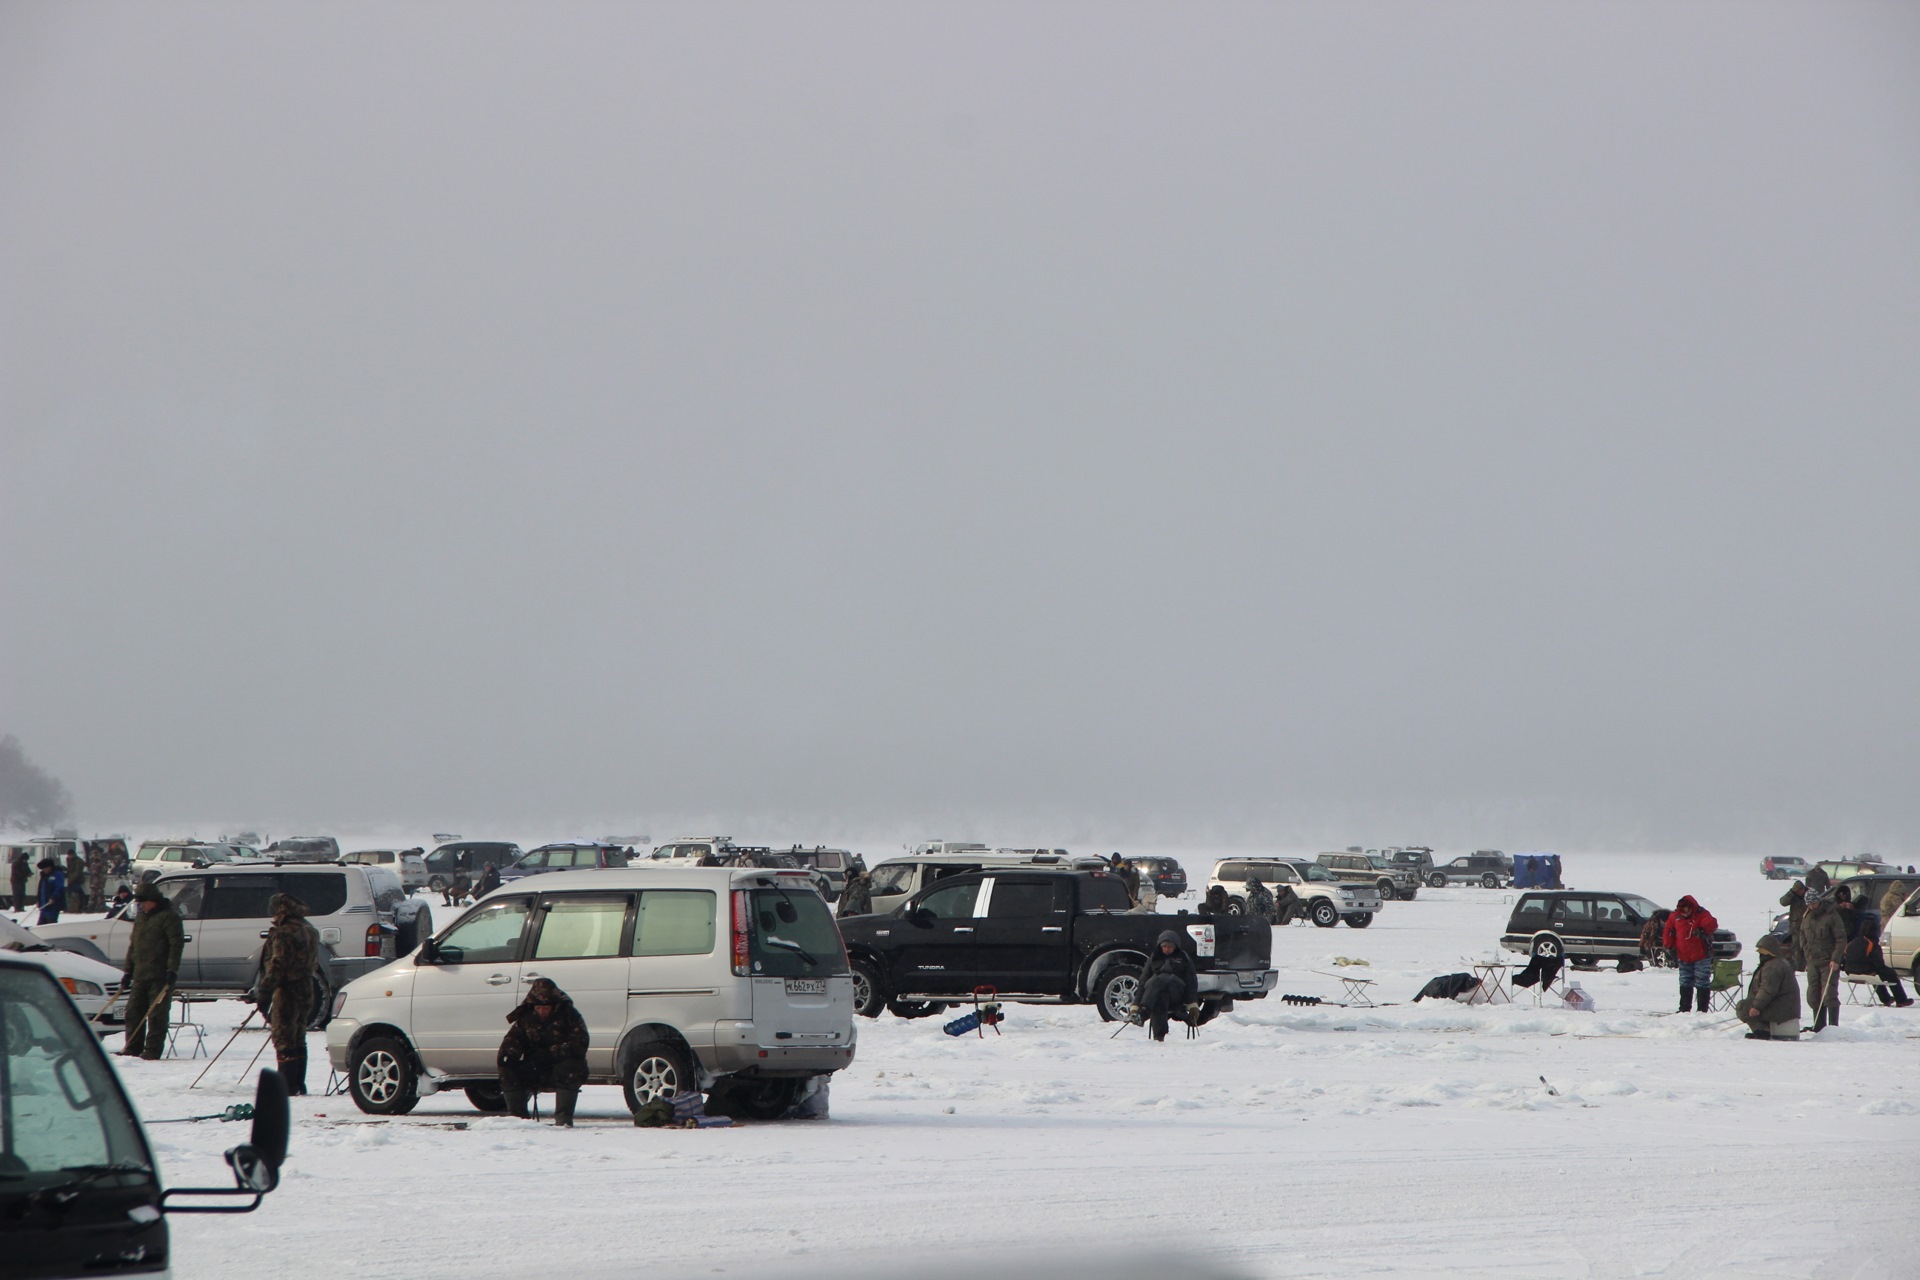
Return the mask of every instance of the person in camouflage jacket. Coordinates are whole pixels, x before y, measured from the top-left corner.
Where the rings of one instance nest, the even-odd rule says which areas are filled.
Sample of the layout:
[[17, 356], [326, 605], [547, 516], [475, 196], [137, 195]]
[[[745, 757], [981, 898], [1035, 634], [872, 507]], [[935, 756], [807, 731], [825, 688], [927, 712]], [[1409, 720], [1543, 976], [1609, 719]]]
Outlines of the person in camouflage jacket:
[[587, 1077], [588, 1027], [569, 997], [550, 980], [542, 978], [533, 981], [523, 1002], [506, 1016], [510, 1026], [497, 1052], [497, 1068], [509, 1115], [527, 1119], [529, 1096], [545, 1088], [555, 1091], [555, 1125], [572, 1128], [579, 1089]]
[[1815, 1033], [1827, 1025], [1838, 1025], [1838, 976], [1847, 941], [1845, 924], [1826, 892], [1809, 890], [1807, 906], [1801, 921], [1798, 949], [1804, 962], [1807, 1005], [1813, 1012]]
[[871, 913], [871, 873], [862, 865], [854, 868], [847, 878], [838, 906], [837, 915], [842, 918]]
[[1244, 883], [1247, 915], [1272, 921], [1274, 917], [1274, 897], [1261, 880], [1253, 876], [1249, 876]]
[[256, 1003], [266, 1010], [279, 1070], [292, 1097], [306, 1094], [307, 1043], [306, 1034], [314, 1012], [315, 988], [313, 978], [319, 955], [318, 935], [307, 922], [305, 905], [288, 893], [276, 893], [269, 902], [272, 924], [262, 949], [260, 975], [255, 992]]
[[106, 883], [109, 872], [109, 860], [105, 842], [87, 842], [84, 862], [87, 897], [90, 911], [107, 911]]
[[135, 892], [136, 921], [130, 933], [124, 967], [128, 976], [125, 1039], [119, 1054], [157, 1060], [164, 1050], [169, 1024], [169, 1001], [183, 954], [185, 936], [183, 923], [172, 903], [152, 884], [142, 884]]

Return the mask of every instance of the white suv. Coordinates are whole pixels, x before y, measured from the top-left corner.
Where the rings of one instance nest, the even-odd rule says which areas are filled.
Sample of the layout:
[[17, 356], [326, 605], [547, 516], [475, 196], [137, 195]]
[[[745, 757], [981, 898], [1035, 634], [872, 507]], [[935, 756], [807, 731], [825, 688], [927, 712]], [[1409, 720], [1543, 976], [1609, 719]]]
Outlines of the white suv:
[[1301, 858], [1258, 857], [1225, 859], [1217, 862], [1206, 887], [1223, 886], [1229, 894], [1229, 911], [1237, 914], [1245, 911], [1245, 883], [1249, 876], [1257, 876], [1270, 889], [1284, 883], [1301, 899], [1304, 915], [1319, 927], [1332, 927], [1343, 920], [1352, 928], [1367, 928], [1382, 907], [1382, 898], [1376, 886], [1341, 883], [1331, 871], [1316, 862]]
[[510, 1013], [535, 979], [548, 978], [569, 996], [589, 1027], [588, 1083], [622, 1084], [631, 1110], [681, 1091], [719, 1091], [729, 1108], [752, 1118], [778, 1118], [811, 1099], [813, 1081], [849, 1065], [854, 1054], [853, 979], [830, 909], [810, 888], [806, 872], [741, 868], [692, 868], [641, 864], [631, 868], [558, 872], [512, 881], [483, 899], [414, 955], [343, 989], [326, 1039], [332, 1065], [347, 1075], [354, 1102], [369, 1114], [404, 1114], [424, 1095], [458, 1087], [483, 1111], [503, 1109], [495, 1059]]

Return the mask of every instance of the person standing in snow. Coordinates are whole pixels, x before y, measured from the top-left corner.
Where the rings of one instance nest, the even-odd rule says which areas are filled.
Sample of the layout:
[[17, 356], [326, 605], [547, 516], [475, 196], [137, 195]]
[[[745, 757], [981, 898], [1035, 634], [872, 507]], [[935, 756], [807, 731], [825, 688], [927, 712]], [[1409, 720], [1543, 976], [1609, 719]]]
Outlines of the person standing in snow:
[[1272, 921], [1274, 916], [1274, 897], [1257, 875], [1250, 874], [1244, 883], [1247, 916]]
[[1755, 946], [1761, 958], [1740, 1008], [1740, 1017], [1750, 1028], [1746, 1039], [1796, 1039], [1800, 1029], [1801, 1004], [1799, 990], [1787, 952], [1789, 947], [1777, 935], [1766, 935]]
[[185, 937], [183, 921], [172, 903], [152, 883], [143, 883], [134, 893], [136, 920], [129, 934], [124, 966], [128, 979], [124, 1043], [118, 1054], [156, 1061], [164, 1051], [169, 1024], [169, 1002], [183, 954]]
[[1170, 930], [1162, 932], [1140, 975], [1140, 1008], [1148, 1023], [1149, 1035], [1157, 1042], [1165, 1040], [1172, 1011], [1190, 1002], [1197, 993], [1197, 978], [1191, 958], [1181, 946], [1179, 935]]
[[1110, 856], [1109, 864], [1113, 872], [1119, 879], [1125, 888], [1132, 903], [1137, 904], [1140, 896], [1140, 875], [1138, 870], [1130, 863], [1122, 859], [1117, 851]]
[[84, 860], [88, 900], [91, 910], [104, 911], [108, 909], [107, 904], [106, 884], [109, 871], [109, 859], [104, 841], [87, 842]]
[[1906, 900], [1911, 890], [1911, 885], [1907, 881], [1896, 880], [1890, 885], [1878, 904], [1881, 927], [1881, 940], [1884, 941], [1886, 930]]
[[64, 867], [67, 887], [66, 910], [73, 913], [85, 912], [91, 909], [86, 896], [86, 866], [76, 846], [66, 853]]
[[14, 846], [9, 856], [9, 871], [13, 909], [17, 912], [25, 912], [27, 905], [26, 885], [32, 874], [27, 846]]
[[307, 909], [298, 899], [287, 893], [276, 893], [269, 902], [272, 924], [263, 947], [256, 1001], [266, 1010], [279, 1070], [292, 1097], [306, 1094], [307, 1045], [305, 1036], [313, 1015], [314, 990], [313, 975], [318, 955], [318, 934], [306, 921]]
[[1790, 944], [1790, 960], [1796, 972], [1805, 968], [1802, 942], [1802, 922], [1806, 911], [1808, 887], [1804, 881], [1795, 881], [1779, 900], [1780, 905], [1788, 908], [1788, 936]]
[[555, 1126], [572, 1128], [578, 1094], [587, 1077], [588, 1028], [570, 998], [550, 980], [542, 978], [531, 983], [525, 1000], [506, 1016], [511, 1025], [497, 1052], [497, 1069], [509, 1116], [529, 1118], [529, 1097], [533, 1093], [547, 1088], [555, 1092]]
[[1845, 924], [1825, 891], [1809, 890], [1807, 908], [1802, 920], [1799, 946], [1805, 969], [1806, 1003], [1812, 1014], [1816, 1033], [1825, 1026], [1838, 1024], [1837, 1001], [1838, 973], [1843, 962], [1847, 941]]
[[850, 870], [838, 903], [837, 916], [843, 918], [872, 913], [871, 894], [872, 877], [863, 862], [856, 862]]
[[1654, 967], [1666, 964], [1663, 941], [1665, 925], [1672, 913], [1667, 909], [1656, 909], [1640, 931], [1639, 945], [1643, 962]]
[[57, 923], [65, 902], [66, 886], [65, 877], [52, 857], [43, 857], [37, 865], [40, 875], [37, 899], [39, 911], [36, 923], [43, 925]]
[[1663, 944], [1674, 952], [1679, 975], [1679, 1012], [1691, 1012], [1697, 999], [1699, 1013], [1709, 1012], [1712, 974], [1712, 940], [1718, 921], [1689, 894], [1681, 898], [1663, 930]]

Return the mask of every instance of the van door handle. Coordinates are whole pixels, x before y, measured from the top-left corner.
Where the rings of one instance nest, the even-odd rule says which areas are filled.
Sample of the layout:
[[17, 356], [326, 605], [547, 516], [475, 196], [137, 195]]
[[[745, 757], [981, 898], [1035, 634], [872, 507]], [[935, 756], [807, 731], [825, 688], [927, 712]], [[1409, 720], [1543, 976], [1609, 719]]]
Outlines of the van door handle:
[[1063, 927], [1059, 926], [1043, 926], [1040, 932], [1047, 933], [1059, 933], [1063, 931]]
[[975, 931], [972, 927], [957, 926], [953, 929], [955, 933], [963, 933], [970, 934]]
[[529, 972], [523, 975], [521, 980], [525, 982], [530, 982], [541, 979], [544, 975]]
[[500, 974], [493, 974], [486, 980], [489, 985], [504, 985], [511, 981], [506, 975]]

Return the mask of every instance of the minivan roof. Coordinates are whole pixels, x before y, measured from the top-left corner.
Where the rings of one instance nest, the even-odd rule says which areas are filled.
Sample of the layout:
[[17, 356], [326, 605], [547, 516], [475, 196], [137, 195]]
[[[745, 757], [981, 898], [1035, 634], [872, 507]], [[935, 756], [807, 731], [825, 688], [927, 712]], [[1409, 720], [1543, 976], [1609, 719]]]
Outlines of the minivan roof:
[[612, 889], [657, 887], [679, 883], [698, 885], [731, 884], [784, 877], [784, 882], [810, 886], [810, 873], [799, 869], [665, 866], [648, 863], [621, 869], [585, 869], [556, 871], [515, 880], [490, 894], [489, 898], [521, 891], [549, 891], [557, 886], [586, 889]]

